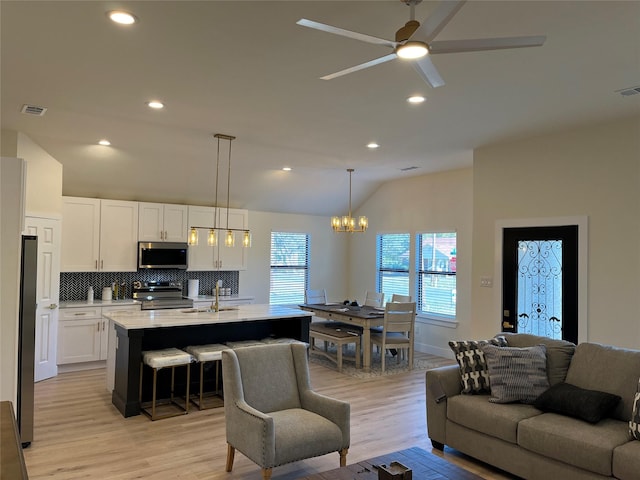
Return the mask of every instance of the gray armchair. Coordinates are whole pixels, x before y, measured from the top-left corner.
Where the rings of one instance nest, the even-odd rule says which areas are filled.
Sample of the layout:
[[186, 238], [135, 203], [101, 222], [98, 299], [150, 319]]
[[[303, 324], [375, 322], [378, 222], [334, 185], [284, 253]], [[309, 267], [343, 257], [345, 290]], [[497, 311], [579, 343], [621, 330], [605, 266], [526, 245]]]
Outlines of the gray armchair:
[[307, 344], [293, 343], [254, 346], [222, 351], [222, 355], [226, 432], [228, 446], [226, 470], [231, 472], [236, 449], [261, 467], [263, 480], [271, 479], [272, 467], [334, 452], [340, 453], [340, 466], [346, 466], [346, 457], [350, 443], [350, 404], [321, 395], [311, 390], [308, 365]]

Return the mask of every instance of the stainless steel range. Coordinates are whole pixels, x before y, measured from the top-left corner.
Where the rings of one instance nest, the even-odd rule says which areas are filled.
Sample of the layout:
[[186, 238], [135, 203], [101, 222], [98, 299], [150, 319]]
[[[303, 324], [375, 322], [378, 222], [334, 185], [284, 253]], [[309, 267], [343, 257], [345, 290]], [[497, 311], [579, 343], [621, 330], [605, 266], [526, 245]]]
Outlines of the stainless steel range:
[[146, 282], [136, 281], [133, 284], [133, 298], [140, 301], [142, 310], [181, 308], [189, 308], [193, 307], [193, 300], [183, 296], [183, 290], [182, 283], [178, 281], [150, 281]]

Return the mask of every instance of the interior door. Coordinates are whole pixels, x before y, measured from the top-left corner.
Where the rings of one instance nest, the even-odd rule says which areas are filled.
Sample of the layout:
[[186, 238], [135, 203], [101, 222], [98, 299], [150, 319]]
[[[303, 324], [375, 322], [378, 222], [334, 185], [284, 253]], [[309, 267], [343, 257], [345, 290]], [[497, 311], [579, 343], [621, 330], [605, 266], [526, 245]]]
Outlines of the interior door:
[[38, 236], [38, 256], [36, 325], [35, 340], [35, 367], [34, 378], [35, 382], [57, 376], [57, 352], [58, 312], [60, 281], [60, 247], [61, 241], [60, 220], [54, 219], [31, 217], [25, 217], [25, 233]]
[[511, 228], [503, 229], [503, 310], [502, 331], [525, 333], [578, 342], [578, 225], [562, 226]]

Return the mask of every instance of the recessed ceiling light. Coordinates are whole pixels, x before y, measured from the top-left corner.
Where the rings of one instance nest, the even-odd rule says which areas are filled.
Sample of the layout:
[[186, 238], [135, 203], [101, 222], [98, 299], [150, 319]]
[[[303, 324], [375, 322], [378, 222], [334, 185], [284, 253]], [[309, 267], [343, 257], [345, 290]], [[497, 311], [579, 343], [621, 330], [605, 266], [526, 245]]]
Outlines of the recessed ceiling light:
[[162, 102], [153, 100], [155, 101], [151, 101], [147, 102], [147, 104], [150, 108], [157, 109], [161, 109], [165, 106], [164, 105]]
[[370, 149], [375, 149], [379, 148], [380, 145], [379, 144], [375, 142], [372, 142], [366, 145]]
[[285, 171], [290, 171], [293, 169], [290, 167], [283, 167], [282, 170]]
[[119, 10], [115, 10], [107, 12], [108, 17], [114, 22], [120, 24], [129, 25], [133, 24], [137, 22], [137, 17], [130, 13], [125, 11]]
[[105, 139], [100, 139], [102, 140], [99, 140], [98, 144], [105, 146], [107, 146], [111, 145], [111, 142], [109, 140]]
[[407, 97], [407, 102], [411, 103], [412, 104], [418, 104], [423, 102], [427, 99], [426, 98], [422, 96], [416, 95], [417, 96], [412, 96], [408, 98]]

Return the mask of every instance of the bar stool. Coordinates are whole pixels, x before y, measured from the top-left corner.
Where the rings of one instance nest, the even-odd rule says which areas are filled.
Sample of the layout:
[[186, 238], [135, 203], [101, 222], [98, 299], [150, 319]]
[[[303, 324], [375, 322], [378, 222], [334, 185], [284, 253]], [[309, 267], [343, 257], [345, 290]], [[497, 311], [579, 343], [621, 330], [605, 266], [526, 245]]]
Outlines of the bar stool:
[[[230, 347], [222, 344], [208, 344], [206, 345], [189, 346], [184, 349], [192, 355], [196, 362], [200, 363], [199, 395], [194, 395], [198, 400], [190, 399], [200, 410], [219, 407], [224, 404], [223, 400], [220, 394], [219, 383], [219, 368], [221, 363], [222, 351]], [[204, 372], [205, 364], [210, 362], [215, 362], [215, 393], [208, 395], [208, 399], [216, 400], [206, 405], [204, 391]]]
[[[141, 410], [153, 420], [171, 417], [188, 413], [189, 401], [190, 365], [193, 360], [192, 356], [186, 352], [176, 348], [167, 348], [167, 349], [147, 351], [142, 352], [142, 360], [140, 366], [140, 375], [139, 398]], [[164, 368], [171, 368], [171, 387], [169, 399], [158, 402], [156, 398], [157, 394], [157, 381], [158, 371]], [[178, 366], [186, 366], [186, 389], [184, 406], [177, 403], [174, 397], [175, 369]], [[153, 375], [152, 398], [150, 409], [148, 404], [142, 405], [142, 392], [144, 364], [153, 369]], [[161, 414], [156, 414], [157, 407], [166, 405], [174, 407], [169, 412]]]

